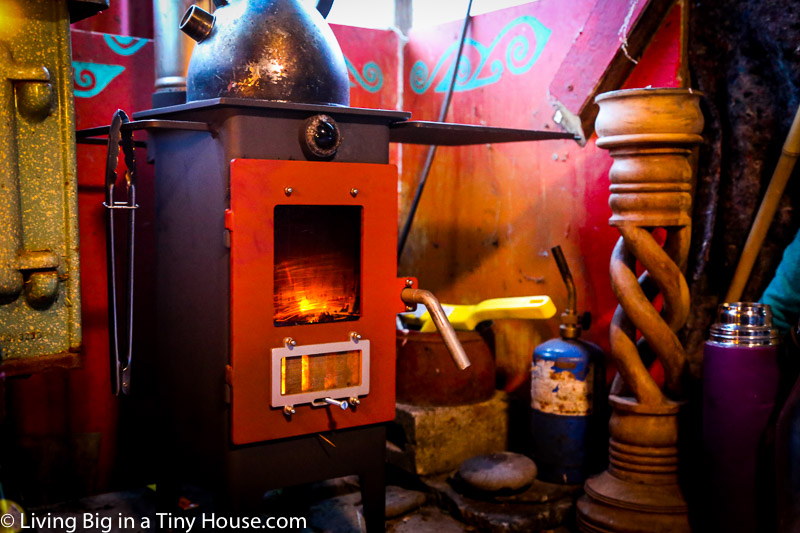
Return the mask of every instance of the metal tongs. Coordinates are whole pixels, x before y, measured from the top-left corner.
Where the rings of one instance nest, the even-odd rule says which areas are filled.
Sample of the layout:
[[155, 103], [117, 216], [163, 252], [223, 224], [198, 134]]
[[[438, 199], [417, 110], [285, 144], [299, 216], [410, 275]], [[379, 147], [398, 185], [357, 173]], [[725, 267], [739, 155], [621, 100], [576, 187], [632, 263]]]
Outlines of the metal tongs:
[[[117, 110], [113, 116], [108, 135], [108, 147], [105, 176], [105, 200], [102, 205], [106, 208], [106, 233], [110, 362], [112, 393], [117, 396], [121, 394], [127, 395], [130, 391], [130, 377], [132, 357], [133, 323], [134, 230], [136, 203], [136, 189], [137, 181], [132, 130], [122, 131], [122, 125], [130, 121], [124, 110]], [[115, 233], [115, 215], [118, 209], [126, 211], [127, 235], [126, 277], [124, 308], [125, 334], [120, 336], [117, 290], [117, 279]], [[120, 201], [115, 199], [115, 187], [118, 176], [116, 170], [121, 145], [126, 168], [125, 175], [125, 199]]]

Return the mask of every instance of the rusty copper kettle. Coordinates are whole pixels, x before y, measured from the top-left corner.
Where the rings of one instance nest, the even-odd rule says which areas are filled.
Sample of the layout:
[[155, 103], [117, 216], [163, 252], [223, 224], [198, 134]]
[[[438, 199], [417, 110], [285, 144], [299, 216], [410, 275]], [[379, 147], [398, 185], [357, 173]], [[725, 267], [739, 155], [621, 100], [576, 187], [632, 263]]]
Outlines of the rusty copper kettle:
[[349, 105], [349, 81], [345, 60], [335, 36], [319, 12], [301, 0], [213, 0], [217, 8], [212, 14], [195, 5], [188, 8], [179, 28], [197, 42], [192, 55], [187, 76], [187, 101], [192, 101], [224, 97], [231, 97], [320, 104]]

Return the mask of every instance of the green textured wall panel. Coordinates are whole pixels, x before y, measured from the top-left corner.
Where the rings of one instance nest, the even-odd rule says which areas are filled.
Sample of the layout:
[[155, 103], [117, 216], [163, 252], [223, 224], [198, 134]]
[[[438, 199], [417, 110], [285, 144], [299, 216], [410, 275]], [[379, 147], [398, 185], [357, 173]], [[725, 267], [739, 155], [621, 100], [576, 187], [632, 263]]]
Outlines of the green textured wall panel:
[[77, 188], [69, 19], [67, 0], [1, 0], [0, 5], [0, 372], [7, 375], [42, 370], [50, 366], [75, 366], [81, 342], [78, 249]]

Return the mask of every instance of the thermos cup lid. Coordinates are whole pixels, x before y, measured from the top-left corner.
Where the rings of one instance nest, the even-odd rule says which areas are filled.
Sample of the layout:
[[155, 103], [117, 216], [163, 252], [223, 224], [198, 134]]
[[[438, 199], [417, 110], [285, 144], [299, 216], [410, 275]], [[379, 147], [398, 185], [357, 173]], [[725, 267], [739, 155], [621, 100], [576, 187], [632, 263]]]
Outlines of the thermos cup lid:
[[767, 346], [778, 344], [780, 340], [780, 335], [777, 329], [772, 328], [772, 312], [769, 305], [751, 302], [721, 303], [718, 308], [716, 322], [710, 328], [710, 341], [722, 344], [733, 345]]

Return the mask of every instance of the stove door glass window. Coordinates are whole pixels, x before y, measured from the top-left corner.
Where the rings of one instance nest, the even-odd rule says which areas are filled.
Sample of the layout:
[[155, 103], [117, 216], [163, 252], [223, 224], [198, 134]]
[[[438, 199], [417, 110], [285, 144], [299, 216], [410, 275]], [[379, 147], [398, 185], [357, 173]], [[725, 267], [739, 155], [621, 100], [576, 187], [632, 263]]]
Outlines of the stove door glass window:
[[281, 369], [281, 395], [294, 395], [309, 392], [327, 391], [352, 387], [361, 385], [361, 362], [362, 352], [358, 349], [343, 352], [316, 354], [282, 358]]
[[287, 205], [279, 205], [274, 208], [274, 326], [287, 326], [357, 320], [360, 316], [361, 270], [362, 206]]

